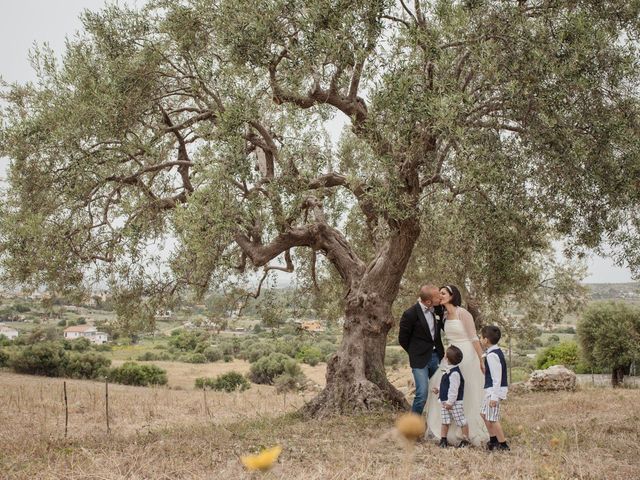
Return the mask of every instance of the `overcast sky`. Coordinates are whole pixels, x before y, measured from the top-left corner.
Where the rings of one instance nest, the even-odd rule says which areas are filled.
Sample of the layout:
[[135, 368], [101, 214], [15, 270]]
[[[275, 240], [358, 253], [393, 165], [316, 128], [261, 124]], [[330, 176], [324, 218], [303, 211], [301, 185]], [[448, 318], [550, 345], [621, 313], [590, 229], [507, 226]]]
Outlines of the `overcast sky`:
[[[46, 42], [58, 53], [64, 49], [65, 36], [72, 36], [80, 27], [79, 15], [84, 9], [97, 10], [106, 2], [103, 0], [0, 0], [0, 76], [7, 82], [23, 82], [35, 79], [28, 61], [28, 53], [33, 44]], [[594, 257], [589, 260], [589, 275], [584, 281], [593, 283], [631, 282], [631, 276], [628, 269], [616, 267], [610, 259]], [[5, 177], [5, 171], [8, 161], [0, 157], [0, 181]], [[131, 5], [142, 4], [139, 0], [119, 1]]]

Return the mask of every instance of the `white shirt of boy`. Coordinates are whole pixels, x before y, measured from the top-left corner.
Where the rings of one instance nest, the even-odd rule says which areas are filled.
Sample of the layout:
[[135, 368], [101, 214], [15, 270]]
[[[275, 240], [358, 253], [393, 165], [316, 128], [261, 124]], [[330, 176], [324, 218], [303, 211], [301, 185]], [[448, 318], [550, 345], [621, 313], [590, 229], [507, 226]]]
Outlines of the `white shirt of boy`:
[[508, 387], [501, 387], [502, 371], [502, 365], [499, 357], [495, 354], [491, 354], [492, 351], [499, 349], [498, 345], [493, 345], [487, 349], [485, 354], [488, 365], [490, 371], [493, 384], [490, 388], [485, 388], [485, 393], [489, 400], [503, 400], [507, 398]]

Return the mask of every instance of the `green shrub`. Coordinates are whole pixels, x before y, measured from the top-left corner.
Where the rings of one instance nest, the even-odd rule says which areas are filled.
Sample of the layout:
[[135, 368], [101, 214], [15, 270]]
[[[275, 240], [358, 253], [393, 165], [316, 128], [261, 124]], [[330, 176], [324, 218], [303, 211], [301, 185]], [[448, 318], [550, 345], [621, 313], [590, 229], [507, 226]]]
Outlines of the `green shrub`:
[[112, 351], [112, 346], [107, 344], [101, 344], [99, 345], [95, 345], [94, 348], [97, 351], [103, 352], [106, 351]]
[[44, 342], [36, 344], [28, 345], [16, 354], [12, 356], [10, 366], [18, 373], [38, 375], [53, 377], [63, 376], [68, 358], [67, 353], [60, 343], [54, 342]]
[[95, 353], [78, 353], [74, 352], [69, 355], [64, 368], [63, 376], [73, 378], [90, 379], [108, 376], [109, 372], [110, 360], [103, 356]]
[[245, 352], [240, 356], [251, 363], [255, 362], [259, 359], [267, 356], [276, 352], [275, 347], [270, 343], [264, 342], [260, 342], [253, 345]]
[[13, 308], [16, 312], [21, 313], [26, 313], [31, 311], [31, 308], [25, 305], [20, 304], [16, 304]]
[[61, 320], [56, 324], [61, 327], [65, 327], [67, 324], [66, 320], [64, 319]]
[[64, 345], [65, 349], [70, 350], [77, 352], [83, 352], [87, 350], [91, 347], [91, 341], [87, 338], [81, 337], [76, 339], [70, 340], [65, 340]]
[[165, 370], [154, 365], [140, 365], [133, 362], [125, 362], [122, 366], [112, 369], [109, 374], [109, 377], [112, 382], [128, 385], [146, 386], [147, 385], [165, 385], [167, 382], [167, 376]]
[[208, 346], [203, 352], [203, 354], [209, 362], [215, 362], [220, 360], [223, 358], [223, 354], [221, 350], [220, 349], [213, 346]]
[[579, 361], [578, 346], [576, 342], [571, 341], [567, 342], [562, 342], [556, 345], [548, 347], [537, 356], [536, 361], [536, 367], [539, 369], [545, 369], [553, 365], [563, 365], [566, 367], [575, 371]]
[[204, 354], [200, 353], [192, 353], [194, 354], [187, 355], [183, 357], [183, 361], [187, 363], [191, 363], [198, 364], [207, 363], [207, 359]]
[[324, 359], [322, 352], [319, 348], [310, 345], [306, 345], [301, 348], [296, 355], [296, 359], [301, 362], [315, 367], [318, 363]]
[[0, 349], [0, 368], [5, 367], [9, 365], [9, 354], [6, 350]]
[[203, 389], [205, 388], [220, 391], [232, 392], [235, 391], [243, 391], [250, 388], [250, 384], [244, 375], [233, 371], [217, 376], [216, 378], [204, 377], [195, 378], [195, 387], [198, 389]]
[[288, 371], [295, 376], [302, 373], [300, 367], [296, 361], [290, 357], [282, 353], [273, 353], [269, 355], [261, 358], [251, 365], [249, 377], [254, 383], [261, 384], [273, 384], [274, 378]]
[[223, 361], [226, 363], [233, 361], [233, 356], [231, 355], [224, 355], [223, 357]]
[[185, 352], [192, 352], [197, 351], [197, 353], [201, 353], [209, 344], [209, 334], [205, 332], [187, 331], [181, 331], [178, 335], [172, 336], [169, 340], [169, 345], [174, 347], [179, 350]]
[[153, 352], [145, 352], [144, 354], [140, 355], [135, 359], [138, 361], [159, 361], [161, 357], [157, 354]]

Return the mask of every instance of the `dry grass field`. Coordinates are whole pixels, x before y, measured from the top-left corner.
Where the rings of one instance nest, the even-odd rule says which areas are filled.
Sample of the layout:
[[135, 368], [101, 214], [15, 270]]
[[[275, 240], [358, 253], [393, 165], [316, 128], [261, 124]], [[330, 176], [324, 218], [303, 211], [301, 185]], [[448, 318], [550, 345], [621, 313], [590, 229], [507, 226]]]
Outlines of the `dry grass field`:
[[[195, 376], [213, 376], [228, 370], [247, 371], [247, 363], [237, 362], [226, 364], [201, 365], [169, 364], [169, 388], [149, 388], [109, 385], [110, 431], [107, 435], [104, 408], [104, 383], [67, 380], [69, 407], [68, 437], [64, 438], [63, 380], [0, 373], [0, 479], [245, 479], [264, 477], [274, 479], [502, 479], [640, 479], [640, 390], [583, 387], [574, 393], [561, 393], [512, 395], [504, 407], [504, 425], [513, 450], [505, 454], [492, 454], [480, 449], [442, 451], [430, 442], [420, 443], [409, 454], [393, 432], [394, 414], [377, 414], [306, 421], [294, 413], [306, 401], [303, 395], [277, 395], [272, 387], [254, 385], [247, 392], [227, 394], [192, 390]], [[277, 443], [284, 447], [279, 463], [266, 475], [244, 472], [238, 457]], [[305, 368], [305, 373], [319, 384], [322, 380], [323, 366]], [[410, 374], [407, 369], [389, 374], [401, 385]]]

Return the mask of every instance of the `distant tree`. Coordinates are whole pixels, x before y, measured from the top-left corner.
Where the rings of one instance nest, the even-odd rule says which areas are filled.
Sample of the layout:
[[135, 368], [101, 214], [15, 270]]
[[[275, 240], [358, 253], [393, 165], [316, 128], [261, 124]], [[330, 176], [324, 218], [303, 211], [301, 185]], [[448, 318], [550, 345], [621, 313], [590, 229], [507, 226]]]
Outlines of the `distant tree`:
[[640, 362], [640, 308], [621, 302], [594, 303], [584, 313], [578, 322], [577, 333], [584, 359], [587, 365], [612, 371], [612, 386], [617, 387], [623, 383], [624, 374], [634, 362]]
[[[639, 221], [639, 72], [637, 59], [640, 5], [637, 1], [566, 0], [550, 1], [509, 0], [414, 2], [383, 0], [277, 0], [266, 2], [227, 0], [149, 0], [137, 10], [116, 5], [83, 16], [84, 31], [69, 41], [61, 60], [46, 48], [33, 51], [37, 82], [3, 88], [0, 154], [11, 159], [6, 197], [0, 204], [0, 265], [8, 280], [65, 292], [85, 284], [88, 273], [110, 281], [121, 330], [126, 334], [147, 329], [160, 304], [191, 287], [200, 295], [231, 280], [266, 279], [272, 271], [299, 272], [310, 289], [331, 288], [331, 313], [342, 307], [345, 328], [341, 346], [328, 364], [326, 388], [306, 409], [316, 415], [384, 407], [407, 408], [405, 397], [387, 379], [384, 367], [386, 336], [396, 320], [391, 310], [415, 246], [436, 239], [431, 255], [466, 254], [465, 271], [453, 277], [473, 293], [479, 282], [500, 291], [519, 279], [535, 255], [548, 247], [551, 232], [569, 236], [570, 248], [597, 247], [605, 238], [630, 267], [640, 269]], [[348, 123], [338, 146], [331, 144], [323, 124], [339, 114]], [[171, 236], [175, 248], [166, 262], [148, 246], [165, 244]]]

